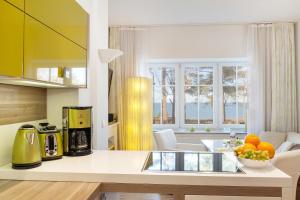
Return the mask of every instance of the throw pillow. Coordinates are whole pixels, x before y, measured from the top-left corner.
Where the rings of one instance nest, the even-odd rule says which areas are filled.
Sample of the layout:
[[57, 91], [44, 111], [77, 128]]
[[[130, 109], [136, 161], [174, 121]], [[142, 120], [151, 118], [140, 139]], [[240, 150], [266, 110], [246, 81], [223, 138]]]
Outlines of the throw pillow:
[[286, 141], [289, 141], [296, 144], [300, 144], [300, 134], [298, 133], [293, 132], [289, 132], [287, 135], [287, 137]]
[[284, 142], [286, 141], [286, 136], [287, 134], [283, 132], [261, 132], [259, 136], [260, 136], [261, 141], [265, 141], [271, 143], [274, 147], [276, 149]]
[[300, 148], [300, 144], [295, 144], [290, 150], [290, 151], [299, 150]]
[[285, 141], [287, 142], [283, 142], [276, 150], [276, 153], [280, 153], [288, 151], [292, 149], [295, 145], [295, 144], [289, 141]]

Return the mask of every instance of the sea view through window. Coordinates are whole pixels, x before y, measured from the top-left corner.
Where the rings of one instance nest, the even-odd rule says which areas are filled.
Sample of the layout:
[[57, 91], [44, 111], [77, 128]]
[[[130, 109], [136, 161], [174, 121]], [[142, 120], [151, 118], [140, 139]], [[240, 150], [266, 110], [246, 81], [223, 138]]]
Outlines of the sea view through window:
[[244, 128], [246, 122], [247, 106], [247, 62], [228, 61], [226, 62], [194, 62], [162, 63], [154, 63], [148, 64], [148, 68], [153, 80], [153, 125], [157, 127], [184, 128], [192, 127], [199, 128], [212, 128], [221, 129], [226, 127], [239, 128]]

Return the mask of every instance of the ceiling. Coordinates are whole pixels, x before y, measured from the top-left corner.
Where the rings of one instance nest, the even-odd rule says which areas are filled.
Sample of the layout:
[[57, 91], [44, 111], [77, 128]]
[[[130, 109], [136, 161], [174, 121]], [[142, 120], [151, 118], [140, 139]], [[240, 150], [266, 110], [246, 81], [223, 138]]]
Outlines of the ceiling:
[[280, 21], [295, 21], [300, 19], [300, 0], [109, 0], [109, 25], [147, 25], [198, 24], [225, 24], [244, 23]]

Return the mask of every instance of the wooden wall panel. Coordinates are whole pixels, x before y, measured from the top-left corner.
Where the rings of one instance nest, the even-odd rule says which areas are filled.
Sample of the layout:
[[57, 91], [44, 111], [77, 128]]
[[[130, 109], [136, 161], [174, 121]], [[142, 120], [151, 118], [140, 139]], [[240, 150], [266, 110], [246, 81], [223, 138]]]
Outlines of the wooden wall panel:
[[47, 118], [47, 89], [43, 88], [27, 87], [23, 86], [19, 86], [0, 84], [0, 125], [22, 122], [38, 120]]

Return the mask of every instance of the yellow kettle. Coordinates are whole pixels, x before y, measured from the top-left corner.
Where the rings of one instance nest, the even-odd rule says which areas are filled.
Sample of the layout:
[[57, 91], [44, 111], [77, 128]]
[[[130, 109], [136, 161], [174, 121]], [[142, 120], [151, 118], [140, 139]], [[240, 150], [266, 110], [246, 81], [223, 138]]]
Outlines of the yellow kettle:
[[22, 126], [21, 126], [16, 134], [13, 147], [12, 158], [12, 167], [15, 169], [27, 169], [36, 167], [41, 165], [41, 157], [39, 140], [38, 133], [37, 129], [32, 125], [27, 124]]

